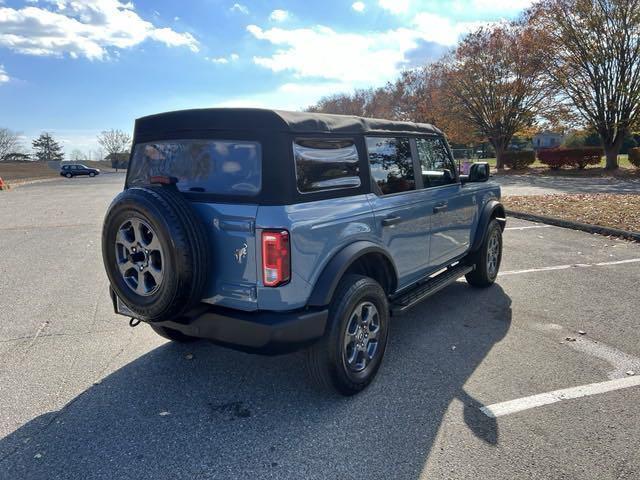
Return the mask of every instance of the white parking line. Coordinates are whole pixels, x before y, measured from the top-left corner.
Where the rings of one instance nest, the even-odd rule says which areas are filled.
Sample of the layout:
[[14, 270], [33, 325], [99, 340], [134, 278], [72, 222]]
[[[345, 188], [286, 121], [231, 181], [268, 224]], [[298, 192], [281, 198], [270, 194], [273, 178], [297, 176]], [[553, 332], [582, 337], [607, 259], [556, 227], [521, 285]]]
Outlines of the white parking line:
[[631, 387], [640, 386], [640, 376], [631, 376], [633, 377], [624, 378], [563, 389], [521, 398], [509, 401], [499, 403], [479, 408], [487, 417], [495, 418], [518, 412], [571, 399], [575, 399]]
[[506, 227], [505, 230], [525, 230], [530, 229], [547, 228], [551, 228], [554, 226], [550, 225], [532, 225], [532, 226], [512, 227]]
[[540, 272], [558, 270], [563, 270], [573, 268], [584, 268], [602, 266], [609, 266], [640, 262], [640, 258], [614, 261], [585, 264], [581, 263], [535, 268], [519, 270], [505, 271], [499, 273], [499, 276], [513, 275], [518, 274]]

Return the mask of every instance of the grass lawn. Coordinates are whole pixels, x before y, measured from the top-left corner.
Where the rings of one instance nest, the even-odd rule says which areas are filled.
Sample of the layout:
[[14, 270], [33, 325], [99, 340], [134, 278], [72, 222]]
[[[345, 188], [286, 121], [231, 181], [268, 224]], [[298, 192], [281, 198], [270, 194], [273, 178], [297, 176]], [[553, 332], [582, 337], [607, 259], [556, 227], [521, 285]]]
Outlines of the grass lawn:
[[0, 177], [7, 182], [19, 180], [34, 179], [49, 178], [59, 176], [59, 172], [48, 167], [46, 163], [38, 162], [0, 162]]
[[564, 194], [562, 195], [506, 196], [502, 200], [506, 208], [517, 211], [575, 221], [583, 223], [615, 228], [631, 231], [640, 232], [640, 195], [628, 194]]
[[[27, 161], [25, 162], [0, 162], [0, 177], [7, 182], [25, 180], [49, 178], [59, 177], [59, 170], [50, 169], [46, 162], [35, 162]], [[103, 171], [115, 171], [111, 166], [110, 162], [85, 161], [81, 162], [68, 162], [71, 163], [80, 163], [92, 168], [97, 168]]]

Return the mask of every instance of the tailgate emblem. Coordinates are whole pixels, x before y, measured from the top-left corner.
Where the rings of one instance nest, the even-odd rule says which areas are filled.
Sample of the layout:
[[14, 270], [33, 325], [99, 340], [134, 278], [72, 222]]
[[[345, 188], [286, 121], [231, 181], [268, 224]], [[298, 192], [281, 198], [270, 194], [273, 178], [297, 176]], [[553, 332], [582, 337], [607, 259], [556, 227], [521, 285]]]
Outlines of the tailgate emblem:
[[243, 248], [236, 249], [234, 255], [235, 259], [240, 265], [246, 257], [247, 255], [247, 248], [248, 248], [246, 243], [244, 243], [242, 247]]

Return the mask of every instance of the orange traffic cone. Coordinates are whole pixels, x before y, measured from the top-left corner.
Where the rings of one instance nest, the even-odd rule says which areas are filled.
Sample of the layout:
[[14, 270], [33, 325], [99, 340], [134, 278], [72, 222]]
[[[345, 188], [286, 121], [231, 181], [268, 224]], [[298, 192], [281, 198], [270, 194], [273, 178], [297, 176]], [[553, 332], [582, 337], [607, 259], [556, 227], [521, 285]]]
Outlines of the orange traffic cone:
[[9, 188], [10, 188], [8, 184], [4, 182], [2, 178], [0, 176], [0, 190], [9, 190]]

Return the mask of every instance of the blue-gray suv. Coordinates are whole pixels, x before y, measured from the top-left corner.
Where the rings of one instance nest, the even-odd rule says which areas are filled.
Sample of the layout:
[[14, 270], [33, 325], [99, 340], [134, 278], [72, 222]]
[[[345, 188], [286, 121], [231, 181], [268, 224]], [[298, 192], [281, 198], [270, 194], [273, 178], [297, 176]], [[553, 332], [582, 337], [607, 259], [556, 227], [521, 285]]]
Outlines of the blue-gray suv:
[[471, 286], [488, 287], [495, 281], [500, 267], [505, 216], [499, 186], [489, 181], [488, 163], [473, 164], [468, 175], [460, 175], [443, 133], [432, 125], [345, 116], [255, 109], [204, 109], [164, 113], [137, 119], [124, 191], [115, 198], [106, 215], [102, 237], [102, 251], [115, 312], [131, 317], [132, 325], [146, 321], [159, 335], [175, 341], [189, 341], [200, 338], [253, 353], [276, 354], [304, 348], [310, 375], [316, 381], [347, 396], [359, 392], [371, 382], [383, 360], [391, 319], [464, 275]]

